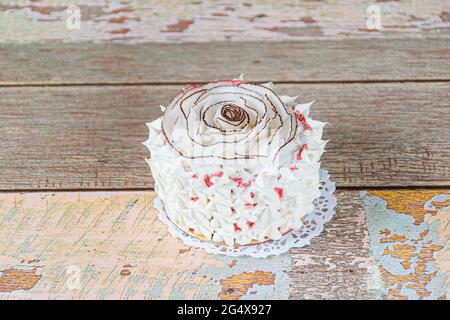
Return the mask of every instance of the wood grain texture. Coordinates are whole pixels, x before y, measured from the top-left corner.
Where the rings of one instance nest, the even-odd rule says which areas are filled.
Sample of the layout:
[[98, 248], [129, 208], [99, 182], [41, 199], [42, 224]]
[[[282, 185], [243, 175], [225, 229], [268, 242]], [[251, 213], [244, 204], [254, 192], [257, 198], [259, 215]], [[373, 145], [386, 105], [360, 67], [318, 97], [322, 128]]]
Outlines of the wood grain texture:
[[450, 38], [431, 39], [363, 40], [322, 41], [298, 42], [255, 42], [241, 43], [225, 42], [178, 44], [143, 44], [131, 45], [85, 43], [81, 44], [52, 43], [38, 44], [0, 44], [0, 85], [50, 84], [55, 85], [68, 84], [123, 83], [160, 84], [206, 82], [218, 79], [237, 78], [241, 73], [245, 73], [249, 81], [298, 82], [347, 81], [426, 80], [450, 80]]
[[[231, 40], [235, 41], [274, 40], [278, 41], [341, 38], [399, 38], [435, 35], [450, 37], [449, 1], [445, 0], [373, 1], [369, 0], [357, 1], [348, 0], [316, 1], [303, 2], [294, 0], [280, 1], [271, 0], [217, 1], [156, 0], [144, 1], [128, 1], [60, 0], [56, 1], [48, 0], [1, 0], [0, 5], [0, 42], [32, 42], [53, 41], [76, 42], [116, 42], [131, 43], [154, 42], [202, 42]], [[69, 4], [78, 5], [81, 20], [79, 29], [67, 27], [67, 22], [75, 13], [67, 11]], [[366, 23], [373, 12], [367, 9], [375, 5], [380, 11], [381, 29], [375, 29]]]
[[313, 239], [309, 247], [291, 249], [292, 265], [290, 273], [291, 284], [290, 299], [351, 299], [355, 297], [359, 299], [372, 299], [381, 298], [381, 289], [380, 284], [373, 273], [374, 258], [370, 255], [369, 236], [365, 222], [365, 212], [357, 192], [337, 192], [338, 203], [336, 210], [336, 214], [331, 223], [327, 225], [321, 236]]
[[[1, 139], [0, 146], [1, 190], [72, 189], [97, 189], [152, 188], [152, 182], [149, 170], [144, 160], [148, 153], [141, 142], [147, 139], [148, 132], [145, 123], [161, 115], [159, 104], [167, 104], [181, 87], [177, 86], [105, 86], [95, 87], [0, 88]], [[450, 110], [449, 103], [450, 85], [446, 83], [393, 83], [389, 84], [344, 84], [276, 85], [277, 90], [282, 94], [299, 95], [302, 102], [318, 99], [312, 110], [313, 117], [331, 123], [325, 131], [325, 137], [332, 139], [323, 158], [323, 167], [329, 170], [338, 186], [393, 186], [448, 185], [450, 180]]]

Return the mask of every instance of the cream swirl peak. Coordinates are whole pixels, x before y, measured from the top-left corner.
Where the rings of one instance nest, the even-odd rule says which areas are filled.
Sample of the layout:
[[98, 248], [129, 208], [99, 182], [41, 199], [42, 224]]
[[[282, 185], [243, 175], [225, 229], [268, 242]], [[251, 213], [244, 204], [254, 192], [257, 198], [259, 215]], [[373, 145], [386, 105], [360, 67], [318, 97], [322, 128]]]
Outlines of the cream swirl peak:
[[224, 242], [229, 245], [244, 245], [280, 238], [287, 232], [301, 227], [303, 217], [313, 210], [313, 200], [320, 195], [319, 186], [320, 158], [327, 143], [321, 139], [325, 123], [311, 119], [308, 114], [311, 103], [297, 104], [296, 97], [280, 96], [276, 94], [271, 83], [259, 85], [247, 83], [240, 79], [216, 81], [205, 85], [193, 85], [180, 92], [167, 107], [162, 107], [164, 115], [148, 124], [150, 137], [144, 144], [151, 151], [151, 157], [147, 160], [155, 180], [155, 189], [169, 218], [182, 230], [200, 238], [216, 242]]
[[298, 123], [293, 108], [287, 107], [279, 96], [268, 85], [259, 85], [246, 83], [241, 80], [223, 80], [203, 85], [193, 85], [179, 93], [169, 105], [165, 111], [162, 123], [163, 134], [168, 142], [182, 157], [194, 159], [216, 158], [226, 160], [259, 160], [271, 163], [278, 155], [280, 150], [293, 141], [297, 133]]

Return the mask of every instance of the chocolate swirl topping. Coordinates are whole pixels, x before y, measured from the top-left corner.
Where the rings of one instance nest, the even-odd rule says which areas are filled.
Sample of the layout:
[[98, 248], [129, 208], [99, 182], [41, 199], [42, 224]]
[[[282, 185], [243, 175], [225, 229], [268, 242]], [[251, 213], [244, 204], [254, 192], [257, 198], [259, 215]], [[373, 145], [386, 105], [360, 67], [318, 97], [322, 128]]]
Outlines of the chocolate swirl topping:
[[222, 107], [221, 112], [222, 117], [231, 122], [241, 122], [243, 121], [245, 117], [248, 117], [248, 113], [241, 108], [237, 106], [233, 105], [226, 105]]
[[165, 110], [162, 123], [162, 132], [169, 145], [181, 156], [189, 159], [208, 158], [217, 158], [227, 160], [264, 158], [272, 161], [284, 147], [294, 140], [298, 128], [295, 114], [291, 107], [287, 108], [275, 92], [266, 86], [250, 84], [235, 80], [223, 80], [200, 86], [194, 85], [184, 90], [178, 94]]

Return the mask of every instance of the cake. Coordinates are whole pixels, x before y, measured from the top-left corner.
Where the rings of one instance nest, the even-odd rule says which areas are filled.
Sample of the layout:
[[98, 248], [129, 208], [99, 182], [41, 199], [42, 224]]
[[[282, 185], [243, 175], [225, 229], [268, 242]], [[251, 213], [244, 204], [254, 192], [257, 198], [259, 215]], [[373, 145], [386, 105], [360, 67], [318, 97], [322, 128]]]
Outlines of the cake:
[[150, 158], [146, 159], [150, 167], [155, 183], [155, 190], [169, 218], [178, 228], [191, 235], [205, 240], [228, 245], [249, 245], [271, 240], [281, 239], [283, 235], [302, 226], [302, 219], [314, 209], [313, 200], [320, 195], [319, 180], [320, 158], [327, 142], [322, 140], [322, 133], [325, 123], [312, 119], [309, 115], [310, 103], [296, 104], [297, 97], [280, 96], [274, 91], [273, 84], [252, 84], [239, 80], [219, 80], [203, 85], [192, 85], [180, 91], [167, 107], [161, 107], [164, 115], [148, 124], [149, 138], [144, 144], [150, 151]]

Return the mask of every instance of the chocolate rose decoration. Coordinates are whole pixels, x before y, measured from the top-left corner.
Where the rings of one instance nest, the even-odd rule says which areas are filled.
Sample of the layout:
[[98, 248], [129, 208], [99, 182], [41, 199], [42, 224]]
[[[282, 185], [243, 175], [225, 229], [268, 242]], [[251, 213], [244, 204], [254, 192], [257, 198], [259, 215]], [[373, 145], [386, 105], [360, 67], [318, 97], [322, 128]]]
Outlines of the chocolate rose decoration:
[[258, 159], [265, 161], [273, 161], [279, 153], [279, 151], [293, 140], [296, 135], [298, 124], [293, 108], [287, 108], [278, 95], [267, 86], [244, 83], [239, 80], [224, 80], [202, 85], [194, 85], [180, 92], [169, 105], [165, 111], [162, 123], [162, 132], [169, 145], [183, 157], [191, 159], [217, 158], [225, 160]]

